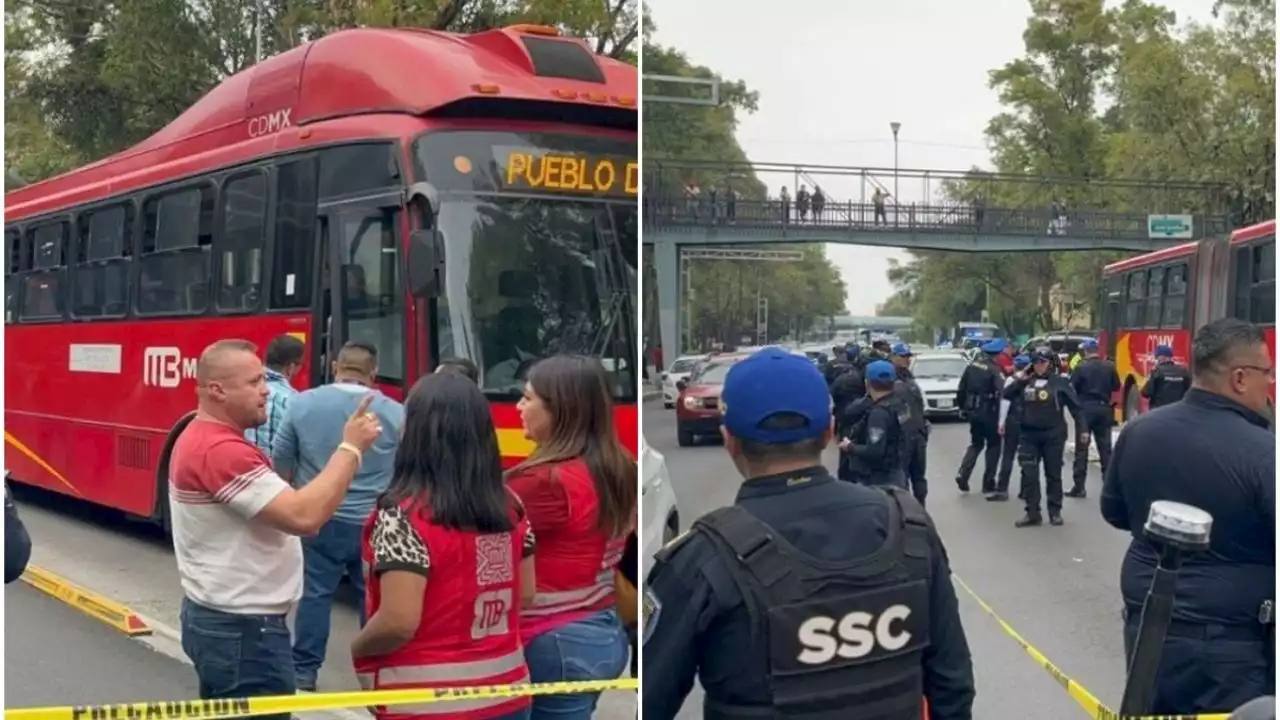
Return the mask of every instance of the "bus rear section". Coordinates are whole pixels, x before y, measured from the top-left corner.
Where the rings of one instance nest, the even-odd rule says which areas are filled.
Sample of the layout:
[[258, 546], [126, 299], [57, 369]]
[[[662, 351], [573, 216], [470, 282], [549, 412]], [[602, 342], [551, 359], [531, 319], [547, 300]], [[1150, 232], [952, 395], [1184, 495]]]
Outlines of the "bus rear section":
[[[6, 194], [6, 464], [15, 480], [161, 521], [167, 508], [167, 452], [194, 406], [195, 362], [203, 348], [219, 339], [239, 336], [263, 347], [277, 334], [293, 334], [307, 344], [306, 364], [293, 383], [300, 389], [328, 382], [332, 355], [345, 340], [365, 341], [379, 350], [379, 388], [396, 399], [444, 358], [468, 357], [478, 365], [508, 467], [530, 452], [515, 406], [530, 365], [551, 353], [576, 353], [598, 357], [611, 379], [619, 434], [634, 452], [637, 441], [639, 370], [635, 367], [636, 201], [636, 69], [590, 53], [582, 42], [518, 28], [464, 36], [408, 30], [351, 29], [286, 52], [226, 80], [156, 136], [112, 158]], [[288, 72], [327, 87], [354, 74], [387, 80], [356, 86], [351, 92], [255, 98], [261, 106], [297, 101], [274, 126], [244, 112], [245, 96], [260, 86], [253, 78]], [[539, 69], [525, 49], [530, 41], [566, 41], [582, 51], [574, 68]], [[475, 59], [458, 63], [459, 41], [473, 55], [500, 53], [511, 75], [492, 87], [474, 83]], [[432, 67], [428, 75], [403, 73], [408, 66]], [[244, 113], [241, 124], [225, 122], [235, 111]]]
[[1219, 318], [1234, 317], [1252, 322], [1263, 327], [1274, 363], [1275, 350], [1275, 220], [1236, 230], [1228, 237], [1193, 242], [1119, 261], [1104, 268], [1100, 349], [1115, 362], [1122, 386], [1117, 398], [1117, 420], [1126, 421], [1147, 410], [1147, 403], [1140, 391], [1155, 366], [1155, 349], [1162, 345], [1172, 347], [1175, 363], [1191, 366], [1193, 330]]

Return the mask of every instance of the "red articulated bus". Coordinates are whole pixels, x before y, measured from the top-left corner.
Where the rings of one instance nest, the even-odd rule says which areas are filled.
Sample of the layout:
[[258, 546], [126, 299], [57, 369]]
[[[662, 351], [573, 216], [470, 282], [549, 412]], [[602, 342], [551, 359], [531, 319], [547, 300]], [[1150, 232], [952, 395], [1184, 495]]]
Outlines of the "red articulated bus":
[[1177, 363], [1189, 365], [1191, 340], [1194, 329], [1216, 319], [1232, 316], [1264, 326], [1273, 361], [1275, 357], [1276, 222], [1271, 220], [1233, 232], [1229, 238], [1217, 238], [1188, 243], [1113, 263], [1104, 268], [1102, 310], [1104, 331], [1099, 336], [1100, 348], [1114, 361], [1122, 383], [1122, 420], [1127, 420], [1146, 410], [1146, 401], [1139, 392], [1155, 365], [1154, 350], [1158, 345], [1172, 346]]
[[507, 465], [530, 453], [515, 409], [530, 364], [553, 353], [576, 353], [600, 357], [616, 394], [618, 432], [634, 452], [637, 442], [636, 262], [638, 257], [637, 72], [633, 66], [594, 54], [585, 43], [542, 26], [517, 26], [466, 35], [408, 29], [348, 29], [280, 54], [225, 80], [164, 129], [121, 154], [6, 194], [5, 463], [14, 480], [163, 522], [167, 513], [167, 457], [194, 406], [195, 362], [203, 348], [221, 338], [245, 338], [263, 347], [275, 336], [292, 333], [307, 343], [307, 363], [295, 381], [300, 389], [326, 382], [333, 352], [350, 339], [378, 348], [380, 389], [396, 399], [443, 358], [470, 357], [480, 368]]

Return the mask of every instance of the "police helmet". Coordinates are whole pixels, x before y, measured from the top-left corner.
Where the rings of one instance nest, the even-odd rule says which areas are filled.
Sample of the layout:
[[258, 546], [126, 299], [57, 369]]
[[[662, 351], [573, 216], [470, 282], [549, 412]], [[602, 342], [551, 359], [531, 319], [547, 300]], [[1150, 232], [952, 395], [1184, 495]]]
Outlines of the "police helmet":
[[1082, 341], [1079, 346], [1079, 349], [1084, 352], [1093, 352], [1098, 350], [1098, 342], [1094, 339], [1090, 338]]
[[1173, 349], [1167, 345], [1158, 345], [1154, 350], [1154, 356], [1159, 357], [1172, 358], [1174, 355]]
[[997, 354], [1003, 352], [1007, 346], [1003, 339], [994, 339], [982, 345], [980, 348], [982, 352], [990, 354]]
[[913, 354], [910, 348], [906, 343], [900, 342], [893, 344], [890, 350], [892, 355], [902, 357], [911, 357]]
[[1024, 369], [1031, 364], [1031, 357], [1026, 354], [1019, 354], [1014, 359], [1014, 366], [1019, 369]]

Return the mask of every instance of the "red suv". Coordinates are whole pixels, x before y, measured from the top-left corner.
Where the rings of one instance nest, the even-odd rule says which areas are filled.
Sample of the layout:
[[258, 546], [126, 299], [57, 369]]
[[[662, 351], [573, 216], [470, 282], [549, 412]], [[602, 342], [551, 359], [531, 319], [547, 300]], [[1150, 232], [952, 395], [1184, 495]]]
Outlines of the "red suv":
[[719, 437], [721, 421], [720, 395], [724, 381], [731, 366], [746, 356], [717, 355], [702, 363], [695, 374], [677, 383], [679, 393], [676, 403], [678, 445], [682, 447], [692, 446], [700, 435]]

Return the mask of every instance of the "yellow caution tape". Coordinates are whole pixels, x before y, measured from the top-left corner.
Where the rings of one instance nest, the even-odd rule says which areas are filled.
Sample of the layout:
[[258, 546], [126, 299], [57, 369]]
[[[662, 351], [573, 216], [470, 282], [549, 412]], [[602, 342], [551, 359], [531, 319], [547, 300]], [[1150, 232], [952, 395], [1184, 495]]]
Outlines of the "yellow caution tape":
[[1033, 646], [1002, 618], [958, 576], [953, 574], [952, 578], [986, 613], [993, 617], [1002, 629], [1041, 667], [1086, 711], [1093, 720], [1229, 720], [1229, 714], [1137, 716], [1121, 715], [1104, 704], [1094, 695], [1052, 663], [1046, 656]]
[[196, 700], [13, 709], [5, 709], [5, 720], [220, 720], [239, 717], [322, 711], [373, 706], [387, 706], [481, 699], [510, 698], [554, 694], [594, 693], [612, 690], [636, 690], [639, 682], [631, 677], [614, 680], [423, 689], [340, 692], [207, 700]]

